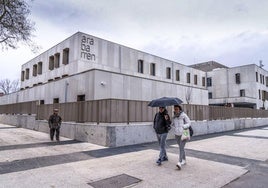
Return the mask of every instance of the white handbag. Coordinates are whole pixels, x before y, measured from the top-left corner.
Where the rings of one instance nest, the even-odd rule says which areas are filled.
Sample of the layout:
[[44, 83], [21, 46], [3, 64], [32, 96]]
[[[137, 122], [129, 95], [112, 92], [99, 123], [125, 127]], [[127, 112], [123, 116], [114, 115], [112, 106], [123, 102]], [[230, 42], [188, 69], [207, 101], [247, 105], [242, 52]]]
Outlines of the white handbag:
[[189, 129], [184, 129], [181, 137], [181, 140], [190, 140], [190, 134]]

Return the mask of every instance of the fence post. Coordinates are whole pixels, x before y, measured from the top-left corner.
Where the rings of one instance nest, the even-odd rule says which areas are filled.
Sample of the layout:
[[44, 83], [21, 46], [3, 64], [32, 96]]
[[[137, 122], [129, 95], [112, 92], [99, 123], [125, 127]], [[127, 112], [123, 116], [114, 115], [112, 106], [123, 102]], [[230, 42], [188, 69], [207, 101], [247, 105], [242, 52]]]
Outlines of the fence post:
[[100, 115], [99, 108], [100, 110], [99, 105], [99, 100], [97, 100], [97, 122], [98, 126], [100, 122], [99, 117]]
[[127, 122], [128, 126], [130, 122], [130, 111], [129, 100], [127, 100]]
[[36, 101], [36, 120], [40, 119], [39, 118], [39, 101]]

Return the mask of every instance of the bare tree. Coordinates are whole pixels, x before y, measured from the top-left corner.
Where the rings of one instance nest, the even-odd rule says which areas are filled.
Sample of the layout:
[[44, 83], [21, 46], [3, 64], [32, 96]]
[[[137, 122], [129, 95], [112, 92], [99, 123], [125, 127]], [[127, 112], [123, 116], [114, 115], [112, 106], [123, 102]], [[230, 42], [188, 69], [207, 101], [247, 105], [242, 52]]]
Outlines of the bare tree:
[[0, 91], [4, 93], [5, 94], [7, 94], [18, 91], [19, 89], [19, 82], [18, 78], [17, 80], [10, 81], [12, 80], [6, 79], [2, 79], [4, 80], [0, 80]]
[[30, 47], [33, 52], [37, 52], [39, 48], [31, 39], [33, 37], [32, 32], [35, 31], [34, 27], [34, 23], [32, 22], [27, 18], [30, 13], [29, 6], [26, 1], [27, 0], [0, 0], [0, 43], [2, 47], [2, 51], [4, 49], [12, 48], [14, 49], [18, 47], [18, 42], [22, 42]]
[[192, 88], [188, 87], [186, 90], [186, 96], [185, 96], [187, 104], [190, 104], [192, 96]]

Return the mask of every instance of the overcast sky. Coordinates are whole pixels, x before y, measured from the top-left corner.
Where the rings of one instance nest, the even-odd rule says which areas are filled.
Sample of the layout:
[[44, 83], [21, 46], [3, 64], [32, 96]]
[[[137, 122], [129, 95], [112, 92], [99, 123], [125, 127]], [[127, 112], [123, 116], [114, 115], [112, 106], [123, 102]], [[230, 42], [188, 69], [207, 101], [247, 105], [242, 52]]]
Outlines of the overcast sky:
[[[136, 49], [143, 51], [187, 65], [213, 60], [230, 67], [249, 64], [258, 64], [261, 59], [267, 71], [268, 55], [268, 0], [148, 0], [35, 0], [29, 3], [31, 6], [31, 20], [35, 22], [35, 30], [33, 40], [42, 47], [39, 53], [41, 53], [79, 31]], [[17, 50], [0, 51], [0, 79], [8, 78], [12, 80], [15, 79], [20, 79], [21, 65], [38, 55], [33, 53], [25, 46], [21, 45]]]

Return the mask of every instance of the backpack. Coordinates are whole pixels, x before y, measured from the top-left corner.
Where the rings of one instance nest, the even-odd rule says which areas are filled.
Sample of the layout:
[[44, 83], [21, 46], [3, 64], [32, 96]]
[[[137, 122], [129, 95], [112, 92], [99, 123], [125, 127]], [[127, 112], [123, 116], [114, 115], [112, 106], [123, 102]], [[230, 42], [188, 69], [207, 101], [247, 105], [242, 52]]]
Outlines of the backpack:
[[192, 137], [194, 133], [194, 132], [191, 126], [189, 128], [190, 136]]
[[[194, 132], [191, 126], [189, 128], [190, 136], [192, 137], [194, 133]], [[183, 119], [183, 120], [185, 124], [185, 119]]]

